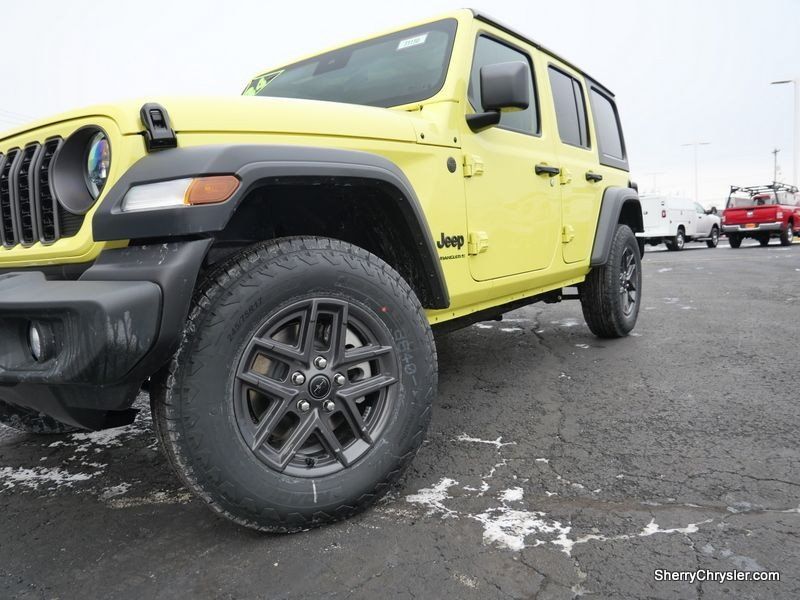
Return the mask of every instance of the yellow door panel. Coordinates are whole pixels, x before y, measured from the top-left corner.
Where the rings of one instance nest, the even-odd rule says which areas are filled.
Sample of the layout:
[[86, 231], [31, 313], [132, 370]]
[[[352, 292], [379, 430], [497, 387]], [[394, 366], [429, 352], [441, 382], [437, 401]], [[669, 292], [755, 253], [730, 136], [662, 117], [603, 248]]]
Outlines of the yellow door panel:
[[[539, 114], [534, 87], [530, 85], [531, 103], [527, 110], [503, 114], [499, 125], [475, 133], [466, 128], [462, 137], [468, 229], [468, 237], [473, 247], [469, 254], [470, 272], [476, 281], [485, 281], [545, 269], [551, 266], [559, 244], [561, 214], [559, 185], [556, 178], [547, 173], [537, 174], [536, 165], [555, 167], [553, 140], [540, 134]], [[480, 66], [512, 61], [532, 62], [530, 56], [524, 49], [488, 34], [481, 34], [477, 38], [468, 90], [468, 101], [477, 112], [481, 112], [480, 99]]]
[[593, 178], [586, 177], [595, 173], [597, 166], [597, 156], [589, 123], [588, 103], [582, 76], [554, 60], [549, 60], [547, 82], [549, 86], [558, 130], [557, 154], [561, 169], [560, 180], [562, 196], [562, 255], [565, 263], [575, 263], [588, 260], [593, 244], [597, 220], [602, 198], [602, 186]]

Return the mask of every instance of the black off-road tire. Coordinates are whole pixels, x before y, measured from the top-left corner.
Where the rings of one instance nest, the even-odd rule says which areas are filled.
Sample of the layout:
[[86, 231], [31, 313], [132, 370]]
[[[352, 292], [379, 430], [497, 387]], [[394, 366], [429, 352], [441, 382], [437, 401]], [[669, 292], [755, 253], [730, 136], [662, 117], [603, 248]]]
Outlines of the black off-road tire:
[[[167, 457], [183, 481], [214, 511], [245, 527], [268, 532], [293, 532], [347, 518], [376, 502], [397, 481], [420, 447], [430, 421], [431, 404], [437, 388], [437, 357], [431, 329], [417, 297], [403, 278], [382, 260], [359, 247], [328, 238], [292, 237], [256, 244], [226, 261], [199, 284], [180, 345], [171, 362], [151, 380], [151, 400], [156, 431]], [[242, 366], [261, 341], [269, 324], [298, 305], [318, 306], [327, 301], [349, 307], [341, 321], [351, 323], [357, 313], [373, 324], [391, 349], [387, 364], [396, 365], [397, 380], [386, 389], [385, 418], [381, 433], [360, 457], [347, 466], [329, 454], [336, 472], [309, 479], [302, 468], [318, 468], [316, 460], [295, 452], [290, 474], [269, 464], [247, 443], [242, 427], [247, 424], [241, 412]], [[311, 400], [313, 378], [309, 378], [302, 392]], [[323, 428], [313, 430], [325, 449]], [[324, 416], [321, 406], [304, 415]], [[287, 374], [284, 385], [290, 387], [295, 381]], [[340, 390], [351, 389], [349, 379]], [[316, 332], [319, 323], [309, 316]]]
[[716, 248], [719, 242], [719, 230], [715, 225], [712, 230], [710, 239], [706, 241], [707, 247], [710, 248]]
[[768, 235], [762, 235], [757, 238], [759, 243], [761, 247], [767, 247], [769, 244], [770, 240], [770, 236]]
[[49, 435], [58, 434], [64, 434], [79, 431], [79, 429], [56, 420], [49, 416], [43, 414], [31, 409], [15, 406], [0, 401], [0, 424], [25, 433]]
[[780, 242], [782, 246], [788, 246], [792, 245], [794, 238], [793, 224], [794, 223], [790, 222], [787, 224], [787, 228], [780, 233]]
[[[615, 338], [627, 336], [635, 326], [639, 311], [642, 286], [641, 261], [634, 233], [627, 225], [621, 224], [616, 228], [607, 263], [600, 267], [593, 268], [580, 288], [580, 297], [584, 318], [592, 333], [601, 338]], [[634, 270], [629, 278], [623, 270], [623, 260], [633, 259], [631, 263]], [[635, 292], [635, 300], [627, 313], [626, 299], [631, 291]], [[627, 289], [623, 292], [626, 282], [635, 289]]]

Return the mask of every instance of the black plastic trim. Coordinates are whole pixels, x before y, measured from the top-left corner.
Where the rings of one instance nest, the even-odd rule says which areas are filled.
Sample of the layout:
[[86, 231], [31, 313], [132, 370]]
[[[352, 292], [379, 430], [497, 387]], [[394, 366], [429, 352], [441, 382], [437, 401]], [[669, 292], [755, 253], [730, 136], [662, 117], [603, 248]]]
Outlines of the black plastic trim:
[[[414, 243], [428, 275], [433, 308], [446, 308], [450, 303], [442, 269], [429, 227], [417, 196], [406, 176], [395, 164], [383, 157], [365, 152], [298, 146], [236, 145], [215, 145], [166, 150], [140, 159], [108, 192], [93, 219], [94, 240], [147, 239], [165, 239], [202, 234], [213, 234], [224, 229], [241, 203], [252, 189], [276, 181], [285, 181], [289, 178], [313, 178], [317, 181], [342, 181], [348, 185], [365, 180], [388, 186], [394, 191], [400, 210], [414, 238]], [[242, 182], [235, 194], [221, 205], [187, 206], [150, 211], [122, 212], [121, 205], [125, 195], [132, 186], [168, 180], [235, 173]]]
[[607, 187], [604, 192], [594, 240], [590, 263], [591, 266], [601, 266], [607, 263], [612, 241], [625, 203], [634, 202], [641, 212], [641, 205], [637, 192], [631, 188], [615, 187]]

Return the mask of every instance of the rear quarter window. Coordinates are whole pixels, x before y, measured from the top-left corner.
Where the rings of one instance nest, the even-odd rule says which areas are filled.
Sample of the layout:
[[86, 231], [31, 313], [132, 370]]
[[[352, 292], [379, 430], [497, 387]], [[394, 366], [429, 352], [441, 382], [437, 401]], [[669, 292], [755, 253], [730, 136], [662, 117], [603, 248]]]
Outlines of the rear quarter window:
[[604, 165], [627, 170], [628, 166], [627, 156], [618, 112], [613, 99], [595, 86], [590, 84], [590, 100], [593, 116], [600, 163]]

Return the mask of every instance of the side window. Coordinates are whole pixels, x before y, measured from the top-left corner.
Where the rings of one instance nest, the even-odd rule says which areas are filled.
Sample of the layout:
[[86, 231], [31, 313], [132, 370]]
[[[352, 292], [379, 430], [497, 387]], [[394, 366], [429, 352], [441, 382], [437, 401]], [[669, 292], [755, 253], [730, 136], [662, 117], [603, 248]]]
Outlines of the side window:
[[695, 203], [695, 208], [697, 213], [700, 214], [705, 214], [705, 210], [699, 203]]
[[531, 103], [526, 110], [502, 112], [500, 127], [530, 134], [540, 134], [539, 124], [538, 101], [534, 84], [534, 78], [530, 59], [526, 54], [507, 45], [485, 36], [479, 36], [477, 40], [468, 90], [468, 97], [474, 109], [480, 113], [484, 110], [481, 103], [480, 86], [480, 68], [486, 65], [507, 62], [522, 61], [528, 65], [531, 85], [530, 92]]
[[609, 97], [592, 87], [590, 91], [591, 104], [593, 112], [597, 140], [600, 154], [604, 157], [622, 161], [626, 159], [624, 146], [618, 114], [615, 105]]
[[549, 74], [555, 107], [560, 138], [563, 143], [586, 148], [590, 147], [583, 89], [581, 84], [576, 79], [553, 67], [549, 67]]

